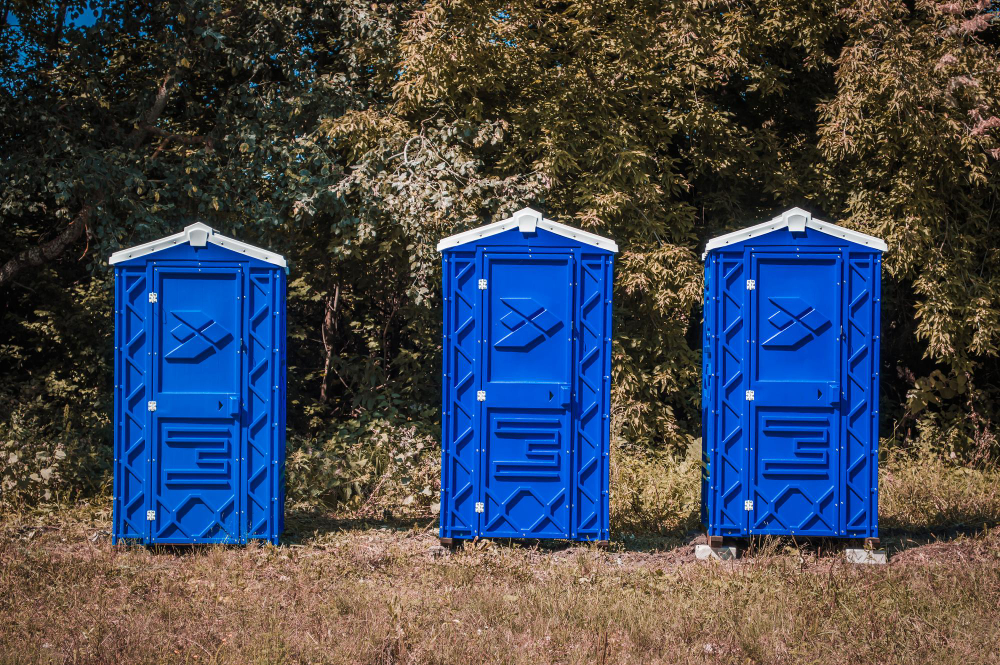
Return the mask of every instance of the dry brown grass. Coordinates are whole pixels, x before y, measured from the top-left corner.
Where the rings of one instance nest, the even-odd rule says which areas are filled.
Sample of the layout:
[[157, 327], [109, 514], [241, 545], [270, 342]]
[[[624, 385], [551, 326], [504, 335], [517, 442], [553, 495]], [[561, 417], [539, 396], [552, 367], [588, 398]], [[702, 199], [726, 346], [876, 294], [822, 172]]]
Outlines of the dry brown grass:
[[[72, 662], [91, 663], [549, 663], [986, 663], [995, 658], [1000, 627], [1000, 531], [996, 519], [986, 527], [908, 532], [899, 529], [915, 522], [919, 501], [906, 498], [934, 480], [899, 472], [884, 484], [884, 520], [896, 521], [888, 540], [894, 554], [890, 566], [848, 566], [837, 548], [797, 548], [785, 541], [758, 542], [745, 559], [726, 564], [695, 562], [685, 519], [678, 520], [676, 532], [621, 541], [609, 552], [582, 546], [527, 546], [505, 543], [479, 543], [452, 554], [440, 552], [429, 519], [385, 525], [300, 517], [290, 520], [289, 546], [158, 550], [110, 546], [106, 509], [82, 507], [58, 517], [8, 515], [0, 521], [0, 663]], [[997, 516], [996, 474], [985, 474], [960, 492], [941, 489], [936, 514]]]

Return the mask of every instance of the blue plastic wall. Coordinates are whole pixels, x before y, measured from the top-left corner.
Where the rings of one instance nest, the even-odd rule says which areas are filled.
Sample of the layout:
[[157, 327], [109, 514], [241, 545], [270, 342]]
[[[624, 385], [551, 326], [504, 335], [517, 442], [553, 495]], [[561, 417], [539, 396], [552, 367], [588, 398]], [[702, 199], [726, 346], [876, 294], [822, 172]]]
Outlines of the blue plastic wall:
[[706, 256], [703, 355], [703, 439], [702, 518], [709, 535], [739, 537], [763, 534], [855, 538], [878, 537], [878, 427], [881, 252], [807, 228], [802, 234], [782, 229], [709, 252]]
[[183, 244], [115, 265], [115, 335], [113, 540], [139, 541], [149, 544], [242, 543], [258, 538], [276, 544], [283, 529], [286, 383], [285, 310], [286, 275], [284, 269], [211, 244], [198, 248]]
[[597, 541], [609, 539], [609, 447], [610, 363], [613, 253], [542, 230], [528, 235], [514, 229], [443, 251], [444, 351], [442, 429], [442, 491], [439, 534], [441, 538], [468, 539], [479, 537], [552, 538]]

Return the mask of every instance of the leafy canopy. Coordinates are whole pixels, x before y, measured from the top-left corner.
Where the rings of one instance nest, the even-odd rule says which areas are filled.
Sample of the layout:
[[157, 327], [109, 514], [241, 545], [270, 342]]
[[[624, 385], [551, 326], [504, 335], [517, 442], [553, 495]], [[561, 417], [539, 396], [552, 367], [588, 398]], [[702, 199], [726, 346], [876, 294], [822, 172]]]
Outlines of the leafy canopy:
[[155, 3], [4, 0], [0, 53], [0, 286], [5, 305], [0, 333], [0, 438], [10, 453], [0, 469], [6, 487], [81, 491], [106, 479], [110, 403], [110, 252], [174, 232], [194, 218], [290, 258], [290, 443], [301, 476], [327, 500], [357, 495], [357, 442], [388, 440], [385, 427], [401, 427], [401, 439], [435, 436], [441, 355], [438, 239], [532, 204], [556, 220], [614, 237], [623, 250], [617, 260], [613, 376], [616, 435], [632, 446], [681, 451], [699, 436], [701, 270], [699, 253], [709, 237], [753, 223], [793, 204], [886, 240], [883, 328], [883, 431], [895, 442], [919, 441], [972, 459], [996, 453], [1000, 277], [995, 226], [1000, 149], [1000, 63], [995, 8], [986, 0], [956, 2], [648, 1], [555, 2], [430, 0], [423, 2], [181, 0]]

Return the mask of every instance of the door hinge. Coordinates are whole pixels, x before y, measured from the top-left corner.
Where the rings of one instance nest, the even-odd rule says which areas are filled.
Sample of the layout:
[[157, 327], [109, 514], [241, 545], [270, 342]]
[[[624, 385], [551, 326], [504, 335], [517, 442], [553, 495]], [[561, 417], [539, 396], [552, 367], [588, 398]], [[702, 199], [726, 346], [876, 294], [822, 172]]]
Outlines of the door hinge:
[[156, 511], [154, 510], [147, 510], [146, 513], [146, 517], [147, 521], [155, 521], [156, 517]]
[[151, 303], [155, 303], [157, 302], [158, 294], [155, 292], [149, 292], [148, 295], [148, 302]]
[[754, 279], [747, 279], [746, 282], [746, 286], [747, 290], [754, 290], [756, 287], [756, 283]]
[[475, 505], [475, 512], [478, 513], [484, 513], [484, 502], [476, 502]]
[[155, 400], [151, 400], [147, 402], [147, 410], [151, 412], [156, 411], [157, 405], [156, 401]]
[[479, 279], [478, 282], [478, 286], [479, 290], [486, 290], [488, 285], [488, 280], [486, 279]]
[[753, 500], [745, 500], [744, 505], [745, 512], [746, 511], [753, 511], [754, 507], [754, 503]]
[[746, 390], [745, 395], [747, 401], [753, 401], [754, 399], [754, 390]]
[[485, 390], [480, 390], [478, 391], [477, 392], [477, 401], [484, 402], [486, 399], [486, 394]]

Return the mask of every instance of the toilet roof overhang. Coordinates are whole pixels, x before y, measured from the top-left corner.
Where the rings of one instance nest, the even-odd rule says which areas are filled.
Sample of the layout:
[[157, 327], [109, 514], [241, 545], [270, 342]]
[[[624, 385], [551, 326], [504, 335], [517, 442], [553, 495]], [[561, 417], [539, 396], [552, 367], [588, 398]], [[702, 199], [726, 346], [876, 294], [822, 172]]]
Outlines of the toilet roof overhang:
[[831, 236], [869, 247], [883, 252], [887, 251], [887, 244], [881, 239], [813, 218], [811, 213], [801, 208], [794, 207], [780, 214], [769, 221], [711, 239], [703, 252], [703, 260], [711, 250], [731, 245], [787, 227], [791, 232], [803, 232], [807, 227]]
[[441, 251], [517, 228], [523, 233], [534, 233], [538, 228], [614, 253], [618, 252], [618, 245], [612, 240], [544, 218], [542, 213], [530, 208], [523, 208], [508, 218], [493, 223], [444, 238], [437, 244], [437, 251]]
[[288, 268], [285, 259], [280, 255], [219, 234], [212, 228], [201, 222], [197, 222], [184, 228], [182, 232], [131, 248], [118, 251], [112, 254], [109, 260], [111, 265], [137, 258], [188, 242], [192, 247], [204, 247], [209, 242], [234, 252], [248, 256], [283, 268]]

